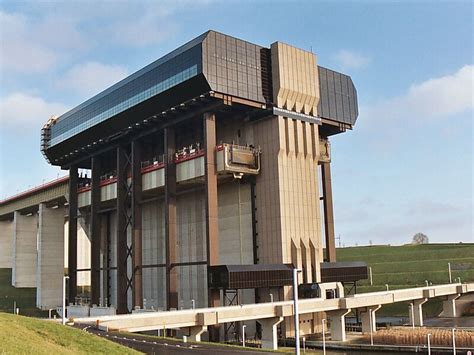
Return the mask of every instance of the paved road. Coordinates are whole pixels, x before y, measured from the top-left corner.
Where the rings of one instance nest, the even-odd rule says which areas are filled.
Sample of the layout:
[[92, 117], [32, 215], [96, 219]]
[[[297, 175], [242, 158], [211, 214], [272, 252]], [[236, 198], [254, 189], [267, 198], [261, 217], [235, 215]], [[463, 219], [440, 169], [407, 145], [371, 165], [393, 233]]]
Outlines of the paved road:
[[247, 350], [216, 345], [189, 343], [185, 343], [178, 341], [171, 341], [168, 339], [161, 339], [157, 337], [149, 337], [130, 333], [108, 332], [108, 333], [89, 327], [79, 326], [79, 328], [96, 335], [145, 353], [150, 354], [176, 355], [191, 354], [205, 354], [209, 355], [210, 353], [231, 355], [238, 354], [252, 355], [275, 354], [274, 352], [267, 352]]

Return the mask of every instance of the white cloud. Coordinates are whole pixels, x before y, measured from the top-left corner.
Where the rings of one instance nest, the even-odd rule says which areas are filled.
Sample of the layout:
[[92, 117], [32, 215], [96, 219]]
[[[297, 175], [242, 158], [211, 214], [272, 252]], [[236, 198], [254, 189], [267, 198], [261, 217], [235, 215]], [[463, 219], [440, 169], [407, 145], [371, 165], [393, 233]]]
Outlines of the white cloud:
[[334, 58], [338, 63], [343, 70], [358, 69], [365, 67], [370, 63], [371, 59], [367, 56], [360, 53], [355, 52], [343, 49], [336, 53]]
[[37, 41], [33, 39], [34, 33], [34, 26], [28, 23], [28, 19], [25, 16], [16, 14], [8, 14], [0, 11], [0, 23], [2, 23], [0, 30], [1, 44], [0, 67], [3, 73], [11, 70], [16, 72], [31, 73], [43, 72], [52, 66], [57, 61], [57, 54], [52, 50], [42, 45]]
[[47, 102], [41, 98], [22, 93], [17, 92], [0, 99], [0, 126], [4, 134], [6, 129], [11, 129], [18, 132], [34, 129], [39, 131], [43, 124], [53, 115], [59, 115], [67, 111], [67, 107], [64, 104]]
[[419, 84], [413, 84], [404, 95], [388, 99], [368, 107], [361, 107], [361, 119], [366, 120], [370, 119], [377, 120], [387, 120], [400, 119], [417, 121], [438, 118], [456, 114], [473, 109], [474, 105], [473, 95], [474, 65], [466, 65], [453, 74], [427, 80]]
[[85, 96], [91, 96], [121, 80], [127, 76], [127, 71], [124, 67], [116, 65], [110, 65], [94, 62], [89, 62], [77, 65], [68, 70], [62, 78], [58, 81], [58, 85], [62, 88], [72, 89], [74, 91]]

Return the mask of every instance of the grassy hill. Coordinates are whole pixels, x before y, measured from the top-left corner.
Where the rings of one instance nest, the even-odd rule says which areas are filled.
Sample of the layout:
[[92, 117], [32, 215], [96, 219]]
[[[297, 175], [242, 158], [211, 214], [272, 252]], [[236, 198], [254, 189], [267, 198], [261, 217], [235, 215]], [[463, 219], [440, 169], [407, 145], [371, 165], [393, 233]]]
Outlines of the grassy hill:
[[[474, 244], [436, 244], [389, 246], [384, 245], [341, 248], [337, 248], [337, 261], [364, 261], [372, 268], [373, 278], [373, 285], [371, 286], [368, 280], [359, 282], [357, 288], [357, 293], [385, 290], [385, 283], [392, 289], [406, 288], [426, 285], [425, 280], [435, 284], [449, 283], [448, 265], [449, 261], [452, 266], [452, 275], [453, 281], [460, 277], [462, 282], [469, 281], [474, 282]], [[407, 315], [407, 304], [396, 304], [392, 306], [385, 306], [378, 312], [388, 315]], [[430, 316], [438, 314], [441, 310], [441, 301], [429, 301], [425, 307], [426, 314]]]
[[93, 353], [114, 354], [140, 354], [131, 349], [87, 333], [81, 330], [47, 321], [4, 313], [0, 313], [0, 354], [89, 354]]

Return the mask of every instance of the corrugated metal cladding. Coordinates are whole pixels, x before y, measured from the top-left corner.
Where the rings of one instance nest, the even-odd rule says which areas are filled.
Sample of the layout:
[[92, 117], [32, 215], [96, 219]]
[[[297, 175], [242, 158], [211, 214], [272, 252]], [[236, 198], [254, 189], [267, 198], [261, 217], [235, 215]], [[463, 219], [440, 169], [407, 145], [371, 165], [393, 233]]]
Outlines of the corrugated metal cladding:
[[355, 124], [358, 114], [357, 92], [350, 77], [335, 71], [319, 66], [318, 69], [319, 73], [320, 91], [320, 100], [318, 104], [318, 114], [320, 117], [330, 119], [339, 122], [347, 123], [352, 125]]
[[219, 92], [264, 103], [272, 99], [268, 97], [264, 97], [264, 92], [271, 92], [268, 87], [263, 88], [262, 85], [269, 86], [267, 74], [268, 63], [266, 63], [269, 57], [263, 53], [267, 49], [245, 41], [210, 30], [202, 44], [203, 56], [203, 72], [212, 89]]

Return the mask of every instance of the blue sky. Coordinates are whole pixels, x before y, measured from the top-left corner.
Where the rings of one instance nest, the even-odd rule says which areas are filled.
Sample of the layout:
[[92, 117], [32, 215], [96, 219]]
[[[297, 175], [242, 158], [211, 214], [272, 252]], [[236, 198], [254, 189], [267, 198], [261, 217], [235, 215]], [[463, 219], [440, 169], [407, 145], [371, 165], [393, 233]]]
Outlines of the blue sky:
[[60, 114], [203, 32], [214, 29], [265, 46], [279, 40], [316, 53], [320, 64], [351, 75], [358, 90], [360, 111], [359, 119], [353, 131], [334, 137], [332, 141], [333, 158], [332, 169], [336, 231], [344, 245], [376, 243], [406, 244], [416, 232], [426, 233], [433, 242], [474, 242], [473, 221], [473, 6], [470, 1], [406, 1], [392, 2], [360, 1], [356, 2], [282, 1], [91, 1], [10, 2], [5, 0], [0, 3], [0, 199], [66, 173], [47, 165], [39, 151], [39, 134], [42, 124], [53, 114]]

